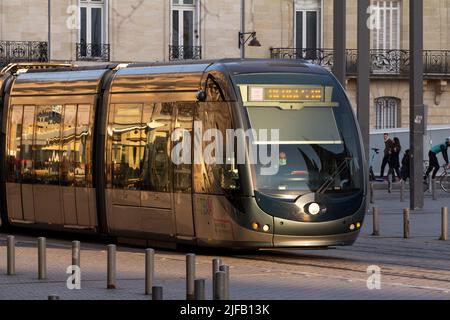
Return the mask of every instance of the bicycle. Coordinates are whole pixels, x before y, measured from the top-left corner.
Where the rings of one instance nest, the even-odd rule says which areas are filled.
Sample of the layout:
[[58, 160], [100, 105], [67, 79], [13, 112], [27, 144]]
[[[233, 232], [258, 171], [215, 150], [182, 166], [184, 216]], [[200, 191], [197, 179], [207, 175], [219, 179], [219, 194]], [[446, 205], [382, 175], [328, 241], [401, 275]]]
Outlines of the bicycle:
[[373, 166], [375, 158], [378, 154], [379, 154], [380, 150], [376, 148], [372, 148], [372, 156], [370, 161], [369, 176], [369, 181], [375, 181], [376, 178], [373, 170]]
[[375, 158], [379, 155], [380, 151], [380, 149], [376, 148], [372, 148], [372, 156], [370, 161], [369, 174], [369, 181], [373, 182], [374, 181], [384, 181], [381, 179], [382, 180], [377, 179], [374, 173], [373, 167], [375, 160]]
[[[437, 179], [439, 181], [439, 185], [442, 190], [447, 193], [450, 193], [450, 168], [446, 165], [444, 165], [443, 167], [442, 165], [443, 171]], [[424, 181], [424, 192], [427, 192], [429, 189], [429, 182], [426, 178]], [[424, 177], [426, 172], [425, 170]], [[429, 167], [428, 165], [427, 170]]]

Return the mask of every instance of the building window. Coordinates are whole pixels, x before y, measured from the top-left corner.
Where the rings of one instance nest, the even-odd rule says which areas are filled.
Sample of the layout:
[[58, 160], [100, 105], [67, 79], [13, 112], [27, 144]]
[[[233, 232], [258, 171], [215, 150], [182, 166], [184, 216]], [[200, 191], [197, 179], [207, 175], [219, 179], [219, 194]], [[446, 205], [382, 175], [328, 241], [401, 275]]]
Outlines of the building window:
[[109, 45], [105, 44], [107, 39], [107, 25], [106, 27], [107, 15], [107, 0], [80, 0], [80, 18], [79, 41], [77, 53], [77, 58], [81, 60], [84, 58], [99, 60], [109, 60]]
[[198, 8], [198, 0], [172, 0], [171, 21], [171, 33], [170, 60], [186, 59], [201, 59], [201, 53], [199, 45]]
[[321, 47], [321, 0], [296, 0], [295, 3], [294, 31], [295, 37], [295, 46], [299, 54], [302, 53], [301, 58], [311, 59], [315, 59], [317, 49]]
[[375, 0], [372, 4], [374, 9], [373, 10], [376, 16], [375, 21], [375, 27], [372, 32], [372, 45], [373, 49], [384, 50], [394, 50], [400, 48], [400, 36], [401, 14], [401, 5], [400, 1], [383, 1]]
[[400, 120], [401, 100], [397, 98], [391, 97], [381, 97], [376, 99], [375, 98], [376, 116], [376, 129], [387, 129], [398, 128], [400, 125]]

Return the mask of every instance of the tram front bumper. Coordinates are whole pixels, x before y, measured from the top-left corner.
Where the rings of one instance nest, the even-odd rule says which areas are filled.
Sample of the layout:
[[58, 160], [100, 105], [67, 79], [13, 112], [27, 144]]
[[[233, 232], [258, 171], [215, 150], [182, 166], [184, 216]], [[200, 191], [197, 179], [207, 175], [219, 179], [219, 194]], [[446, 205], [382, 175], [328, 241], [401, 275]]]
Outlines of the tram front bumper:
[[353, 244], [356, 240], [359, 234], [359, 231], [355, 231], [349, 233], [333, 235], [319, 236], [300, 236], [280, 235], [274, 234], [274, 248], [318, 248], [334, 246], [349, 246]]

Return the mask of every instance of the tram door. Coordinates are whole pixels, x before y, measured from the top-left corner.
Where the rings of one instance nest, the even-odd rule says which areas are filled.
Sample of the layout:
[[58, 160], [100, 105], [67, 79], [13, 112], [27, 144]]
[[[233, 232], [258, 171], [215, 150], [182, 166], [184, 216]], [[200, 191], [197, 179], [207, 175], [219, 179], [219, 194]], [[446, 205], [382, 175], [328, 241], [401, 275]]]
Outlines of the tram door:
[[176, 103], [174, 106], [174, 132], [172, 138], [172, 147], [173, 185], [174, 197], [173, 197], [177, 236], [180, 237], [195, 237], [193, 215], [192, 192], [192, 186], [193, 138], [193, 119], [196, 103]]

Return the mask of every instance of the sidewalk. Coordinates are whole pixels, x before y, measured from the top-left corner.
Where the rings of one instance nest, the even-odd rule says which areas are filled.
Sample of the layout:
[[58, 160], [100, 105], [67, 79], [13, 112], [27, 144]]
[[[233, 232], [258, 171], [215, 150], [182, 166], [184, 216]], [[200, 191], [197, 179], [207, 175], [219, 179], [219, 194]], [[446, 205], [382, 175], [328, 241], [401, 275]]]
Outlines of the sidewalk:
[[[368, 214], [360, 236], [354, 246], [333, 248], [329, 250], [267, 250], [258, 252], [234, 253], [225, 254], [214, 250], [198, 252], [196, 259], [197, 278], [206, 278], [206, 297], [211, 300], [211, 260], [218, 254], [224, 263], [230, 265], [230, 286], [232, 300], [255, 299], [277, 300], [308, 299], [326, 300], [343, 299], [355, 300], [364, 299], [384, 299], [388, 300], [405, 299], [450, 299], [450, 242], [438, 241], [440, 233], [440, 206], [450, 205], [450, 196], [444, 195], [435, 203], [427, 196], [425, 210], [411, 212], [411, 239], [403, 239], [402, 209], [409, 206], [408, 202], [400, 203], [397, 193], [390, 194], [380, 191], [375, 191], [376, 206], [380, 208], [381, 237], [372, 237], [372, 214]], [[6, 235], [0, 233], [0, 299], [32, 299], [45, 300], [51, 294], [57, 294], [63, 299], [91, 299], [100, 300], [111, 299], [138, 300], [152, 298], [144, 295], [144, 249], [119, 246], [117, 254], [117, 290], [106, 290], [106, 246], [102, 244], [82, 242], [81, 260], [82, 280], [82, 290], [70, 290], [65, 286], [68, 276], [65, 272], [71, 261], [71, 241], [52, 239], [47, 239], [48, 281], [37, 281], [37, 259], [36, 238], [17, 235], [16, 276], [6, 276]], [[185, 299], [185, 257], [183, 252], [157, 250], [156, 258], [155, 285], [164, 286], [164, 299]], [[373, 264], [381, 268], [382, 290], [369, 290], [366, 285], [368, 277], [367, 268]]]

